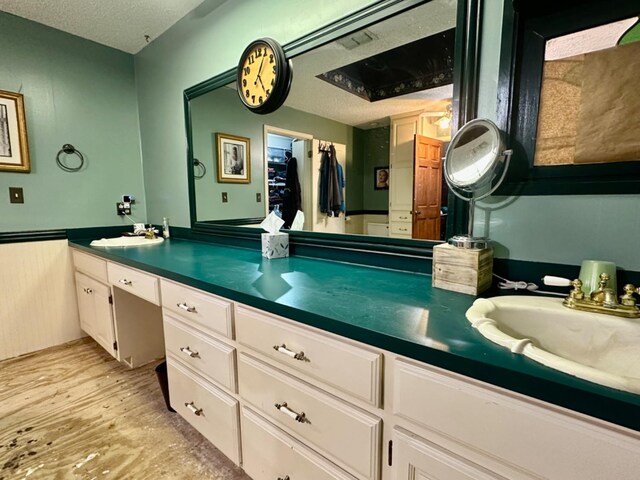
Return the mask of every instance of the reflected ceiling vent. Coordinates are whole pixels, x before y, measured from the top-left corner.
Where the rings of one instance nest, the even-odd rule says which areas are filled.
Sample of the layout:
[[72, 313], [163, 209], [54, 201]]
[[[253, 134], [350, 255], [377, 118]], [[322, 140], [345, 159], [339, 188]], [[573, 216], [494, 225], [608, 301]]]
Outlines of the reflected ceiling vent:
[[362, 30], [351, 35], [340, 39], [335, 42], [342, 46], [347, 50], [351, 50], [361, 45], [363, 45], [379, 38], [372, 32], [368, 30]]

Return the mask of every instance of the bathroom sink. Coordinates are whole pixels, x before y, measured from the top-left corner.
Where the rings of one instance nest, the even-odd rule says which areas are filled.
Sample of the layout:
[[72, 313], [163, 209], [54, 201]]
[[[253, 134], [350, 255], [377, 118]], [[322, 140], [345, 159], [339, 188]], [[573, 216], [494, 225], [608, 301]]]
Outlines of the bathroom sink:
[[549, 367], [586, 380], [612, 388], [640, 394], [640, 320], [573, 310], [562, 306], [562, 298], [519, 296], [503, 296], [476, 300], [466, 313], [467, 319], [487, 339], [509, 349], [514, 353], [524, 355]]
[[105, 238], [98, 240], [91, 241], [91, 246], [115, 247], [142, 246], [155, 245], [162, 243], [164, 239], [160, 237], [153, 239], [148, 239], [142, 236], [135, 236], [131, 237], [127, 236], [123, 236], [115, 238]]

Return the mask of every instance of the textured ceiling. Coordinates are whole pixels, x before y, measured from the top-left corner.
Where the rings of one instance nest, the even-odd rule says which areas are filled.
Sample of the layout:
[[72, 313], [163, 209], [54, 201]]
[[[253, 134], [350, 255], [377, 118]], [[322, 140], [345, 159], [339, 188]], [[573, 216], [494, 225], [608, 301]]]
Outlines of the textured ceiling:
[[[159, 36], [181, 18], [204, 2], [204, 0], [50, 0], [46, 1], [34, 0], [0, 0], [0, 11], [4, 11], [123, 51], [134, 54], [141, 50], [147, 43], [146, 34], [151, 41]], [[208, 4], [212, 2], [220, 4], [225, 0], [207, 0]]]

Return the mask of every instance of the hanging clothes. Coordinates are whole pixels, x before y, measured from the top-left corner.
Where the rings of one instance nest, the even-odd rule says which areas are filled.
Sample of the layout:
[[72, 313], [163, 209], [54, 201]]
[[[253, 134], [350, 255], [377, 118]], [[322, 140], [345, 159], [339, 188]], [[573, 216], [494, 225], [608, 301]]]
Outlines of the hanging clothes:
[[323, 151], [321, 161], [319, 187], [320, 194], [319, 197], [319, 206], [321, 213], [325, 213], [329, 216], [339, 216], [342, 209], [343, 199], [342, 191], [344, 182], [340, 180], [338, 170], [338, 165], [335, 148], [332, 144], [327, 151]]
[[343, 168], [339, 162], [337, 162], [338, 179], [338, 183], [340, 187], [341, 199], [342, 199], [340, 209], [341, 213], [346, 213], [346, 208], [344, 194], [344, 189], [346, 186], [346, 182], [344, 176]]
[[293, 157], [289, 159], [287, 164], [285, 185], [284, 190], [282, 208], [282, 218], [285, 222], [282, 228], [289, 229], [299, 209], [302, 210], [301, 193], [301, 189], [299, 181], [297, 165], [297, 159]]

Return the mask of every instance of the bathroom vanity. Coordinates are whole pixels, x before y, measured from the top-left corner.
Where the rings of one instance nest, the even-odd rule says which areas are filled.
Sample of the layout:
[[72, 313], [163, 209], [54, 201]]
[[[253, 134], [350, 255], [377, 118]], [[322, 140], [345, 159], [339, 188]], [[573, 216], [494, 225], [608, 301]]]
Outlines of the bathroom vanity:
[[[432, 478], [461, 479], [633, 479], [640, 465], [640, 437], [638, 421], [639, 396], [598, 386], [548, 369], [493, 345], [472, 329], [464, 314], [474, 297], [431, 288], [430, 276], [296, 257], [274, 260], [262, 259], [259, 251], [171, 238], [164, 245], [141, 248], [91, 248], [88, 241], [72, 240], [80, 297], [87, 295], [86, 277], [105, 287], [94, 303], [107, 311], [108, 293], [113, 292], [113, 325], [118, 348], [114, 355], [133, 367], [166, 354], [172, 407], [254, 479], [348, 479], [371, 480]], [[109, 350], [97, 327], [86, 326], [88, 333]], [[158, 350], [157, 335], [163, 335], [163, 350]], [[127, 349], [136, 344], [140, 355]], [[107, 313], [99, 318], [108, 325]]]

